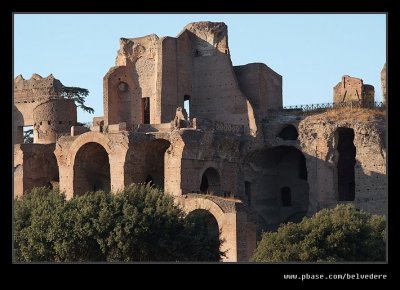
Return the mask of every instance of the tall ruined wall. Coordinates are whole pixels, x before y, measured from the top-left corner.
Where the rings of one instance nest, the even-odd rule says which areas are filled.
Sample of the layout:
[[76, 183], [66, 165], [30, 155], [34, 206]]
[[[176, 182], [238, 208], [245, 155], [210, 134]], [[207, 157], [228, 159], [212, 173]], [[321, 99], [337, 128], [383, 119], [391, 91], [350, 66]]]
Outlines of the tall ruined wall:
[[337, 84], [333, 89], [333, 99], [334, 103], [348, 102], [355, 101], [363, 101], [367, 103], [374, 103], [374, 87], [371, 85], [363, 84], [363, 80], [358, 78], [352, 77], [346, 75], [342, 77], [342, 81]]
[[[385, 135], [386, 127], [385, 122], [381, 117], [364, 119], [355, 111], [348, 113], [338, 113], [339, 115], [331, 117], [325, 113], [308, 117], [301, 121], [299, 125], [299, 135], [300, 145], [306, 157], [308, 174], [308, 179], [310, 186], [310, 212], [312, 213], [324, 207], [331, 207], [341, 202], [353, 202], [357, 207], [374, 213], [385, 214], [387, 199], [386, 156]], [[338, 161], [340, 157], [338, 149], [340, 127], [354, 130], [354, 138], [353, 143], [356, 151], [354, 169], [355, 195], [354, 201], [339, 201], [338, 178], [339, 173]]]
[[35, 143], [43, 143], [41, 144], [55, 143], [58, 137], [62, 135], [69, 135], [71, 130], [71, 126], [75, 126], [77, 121], [77, 114], [75, 102], [69, 99], [55, 99], [46, 101], [36, 106], [33, 111], [34, 123], [34, 137]]
[[260, 63], [254, 63], [235, 67], [233, 68], [238, 81], [242, 93], [243, 91], [253, 106], [258, 120], [262, 120], [267, 114], [267, 110], [276, 110], [282, 107], [282, 77], [264, 64]]
[[[159, 76], [161, 69], [158, 56], [161, 52], [159, 38], [153, 34], [144, 37], [131, 39], [121, 38], [120, 45], [116, 59], [116, 67], [112, 68], [105, 76], [103, 80], [105, 121], [106, 124], [115, 124], [120, 122], [135, 123], [143, 123], [144, 119], [142, 107], [142, 98], [149, 98], [150, 102], [150, 123], [157, 124], [161, 122], [160, 116], [161, 108], [161, 104], [160, 89], [161, 85]], [[127, 88], [124, 92], [123, 87]], [[122, 82], [126, 83], [121, 85]]]
[[257, 131], [256, 121], [254, 116], [253, 107], [239, 88], [228, 51], [227, 34], [227, 26], [223, 23], [200, 22], [189, 24], [186, 28], [190, 33], [190, 39], [194, 56], [193, 59], [193, 84], [192, 82], [193, 95], [191, 99], [191, 116], [240, 125], [244, 125], [249, 133]]
[[[183, 107], [184, 100], [185, 94], [187, 98], [191, 99], [193, 95], [193, 65], [192, 58], [194, 54], [191, 44], [190, 40], [189, 31], [185, 30], [177, 37], [177, 55], [180, 57], [177, 57], [177, 89], [178, 103]], [[192, 105], [190, 100], [190, 107]], [[194, 116], [190, 116], [191, 118]]]
[[160, 110], [159, 114], [161, 115], [160, 122], [163, 123], [169, 122], [174, 119], [177, 107], [179, 106], [183, 107], [183, 95], [178, 95], [178, 78], [177, 71], [178, 73], [177, 61], [178, 57], [177, 48], [177, 38], [165, 37], [160, 40], [161, 44], [161, 48], [160, 61], [161, 65], [160, 78], [161, 76], [160, 85], [160, 104], [159, 106]]
[[386, 63], [385, 63], [382, 69], [381, 73], [381, 77], [382, 95], [382, 102], [386, 104], [387, 102], [387, 68]]
[[142, 117], [141, 108], [142, 104], [141, 97], [136, 92], [137, 88], [136, 83], [130, 75], [131, 73], [129, 66], [121, 66], [117, 67], [114, 67], [110, 69], [103, 79], [103, 91], [104, 97], [103, 101], [104, 109], [104, 119], [105, 125], [112, 124], [117, 124], [120, 122], [126, 122], [128, 125], [133, 123], [137, 124], [142, 122]]
[[[224, 23], [204, 22], [195, 22], [187, 25], [184, 29], [176, 38], [170, 37], [159, 38], [154, 34], [139, 38], [121, 38], [120, 47], [116, 60], [116, 67], [112, 68], [104, 78], [104, 91], [105, 123], [114, 124], [119, 122], [156, 124], [169, 122], [175, 117], [176, 107], [184, 107], [184, 100], [190, 100], [190, 118], [196, 117], [238, 125], [246, 126], [246, 133], [256, 134], [258, 121], [256, 114], [263, 116], [266, 110], [280, 107], [282, 103], [282, 77], [263, 65], [258, 66], [257, 83], [260, 92], [255, 96], [246, 96], [240, 89], [232, 64], [229, 53], [227, 27]], [[118, 92], [119, 85], [118, 81], [122, 82], [123, 78], [128, 86], [130, 92], [122, 95]], [[244, 80], [243, 88], [251, 94], [255, 90]], [[146, 112], [147, 101], [142, 98], [150, 98], [150, 111]], [[254, 104], [260, 107], [260, 112], [254, 112]], [[145, 119], [149, 113], [149, 122]]]

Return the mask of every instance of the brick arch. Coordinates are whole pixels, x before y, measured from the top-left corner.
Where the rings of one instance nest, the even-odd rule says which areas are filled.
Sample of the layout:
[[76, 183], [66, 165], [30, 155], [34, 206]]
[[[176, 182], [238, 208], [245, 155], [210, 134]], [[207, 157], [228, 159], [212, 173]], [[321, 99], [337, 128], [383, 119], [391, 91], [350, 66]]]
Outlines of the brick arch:
[[230, 212], [226, 212], [216, 203], [206, 198], [200, 197], [192, 197], [181, 199], [179, 202], [180, 206], [187, 215], [194, 211], [199, 209], [208, 211], [214, 217], [218, 224], [218, 227], [220, 231], [220, 238], [224, 241], [220, 249], [225, 252], [226, 250], [226, 257], [223, 258], [223, 261], [237, 261], [237, 257], [236, 232], [232, 229], [232, 225], [236, 224], [236, 215]]
[[210, 212], [214, 217], [217, 221], [218, 225], [221, 230], [223, 230], [222, 227], [225, 221], [225, 217], [224, 215], [225, 213], [219, 205], [212, 201], [208, 199], [202, 198], [198, 197], [200, 198], [191, 198], [185, 201], [184, 206], [183, 204], [183, 209], [186, 214], [188, 214], [195, 210], [200, 209], [206, 210]]
[[109, 156], [111, 152], [111, 147], [107, 144], [110, 142], [109, 138], [105, 135], [101, 133], [97, 132], [88, 132], [81, 135], [79, 135], [77, 139], [73, 141], [70, 148], [67, 160], [67, 164], [73, 167], [75, 162], [76, 155], [80, 148], [86, 144], [92, 142], [97, 143], [103, 147]]

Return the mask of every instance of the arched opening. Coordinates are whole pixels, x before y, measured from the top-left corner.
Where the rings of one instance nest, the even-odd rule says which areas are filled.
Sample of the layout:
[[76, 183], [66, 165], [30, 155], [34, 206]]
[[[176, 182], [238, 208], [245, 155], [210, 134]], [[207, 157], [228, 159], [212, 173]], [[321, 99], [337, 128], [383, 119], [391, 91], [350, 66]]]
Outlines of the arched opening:
[[278, 137], [284, 140], [297, 140], [298, 136], [298, 133], [296, 127], [290, 124], [284, 127], [277, 136]]
[[184, 109], [185, 109], [187, 113], [187, 117], [188, 121], [191, 115], [190, 114], [190, 101], [191, 97], [188, 95], [184, 95]]
[[[260, 237], [261, 232], [267, 230], [275, 230], [282, 222], [289, 221], [297, 222], [300, 218], [304, 217], [308, 209], [309, 199], [309, 185], [307, 181], [307, 170], [305, 157], [301, 151], [292, 146], [276, 146], [278, 147], [265, 148], [251, 152], [246, 158], [245, 178], [251, 181], [251, 206], [258, 215], [257, 228], [258, 237]], [[249, 189], [250, 185], [245, 183], [246, 196]]]
[[339, 154], [337, 165], [337, 177], [338, 199], [340, 201], [354, 201], [355, 197], [355, 178], [356, 148], [353, 142], [354, 140], [354, 130], [349, 128], [338, 128], [337, 133], [338, 142], [337, 143], [337, 150]]
[[288, 207], [292, 205], [291, 191], [290, 187], [282, 187], [281, 190], [281, 202], [283, 207]]
[[87, 192], [102, 190], [106, 192], [109, 192], [111, 188], [110, 175], [110, 167], [108, 155], [104, 147], [97, 143], [90, 142], [81, 147], [76, 154], [74, 164], [74, 178], [73, 182], [74, 188], [74, 196], [80, 196]]
[[164, 159], [166, 151], [170, 145], [169, 141], [162, 139], [157, 139], [137, 144], [132, 146], [128, 149], [124, 166], [124, 175], [125, 187], [133, 183], [146, 183], [151, 182], [151, 184], [161, 189], [164, 189]]
[[220, 176], [218, 172], [215, 168], [209, 167], [211, 168], [206, 169], [202, 176], [200, 187], [200, 191], [203, 193], [210, 193], [214, 195], [221, 195]]
[[221, 245], [219, 235], [219, 228], [218, 223], [216, 219], [209, 211], [202, 209], [196, 209], [188, 214], [186, 217], [186, 221], [193, 224], [194, 231], [196, 239], [207, 248], [207, 251], [201, 251], [202, 253], [194, 257], [194, 261], [220, 261], [220, 247]]

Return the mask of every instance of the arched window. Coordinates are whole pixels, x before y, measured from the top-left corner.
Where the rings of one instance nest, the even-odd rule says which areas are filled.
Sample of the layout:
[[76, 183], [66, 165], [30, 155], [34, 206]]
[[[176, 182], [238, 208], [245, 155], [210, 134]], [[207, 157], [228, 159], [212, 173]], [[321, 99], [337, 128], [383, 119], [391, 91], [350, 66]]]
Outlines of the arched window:
[[296, 127], [292, 125], [286, 125], [277, 136], [278, 137], [284, 140], [297, 140], [298, 136], [298, 133]]
[[220, 183], [220, 176], [218, 172], [215, 168], [210, 167], [203, 173], [200, 187], [200, 191], [203, 193], [211, 193], [216, 195], [220, 195], [221, 194]]

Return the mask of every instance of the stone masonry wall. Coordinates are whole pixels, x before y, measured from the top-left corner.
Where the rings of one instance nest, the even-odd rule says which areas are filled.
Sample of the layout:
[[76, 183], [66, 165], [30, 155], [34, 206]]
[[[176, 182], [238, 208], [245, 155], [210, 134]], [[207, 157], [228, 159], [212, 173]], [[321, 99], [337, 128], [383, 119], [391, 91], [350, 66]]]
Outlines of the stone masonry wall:
[[386, 127], [383, 119], [376, 119], [372, 117], [368, 120], [361, 120], [356, 117], [354, 112], [349, 115], [342, 115], [339, 119], [335, 118], [329, 118], [326, 113], [308, 117], [301, 121], [299, 125], [299, 135], [300, 145], [306, 157], [308, 174], [308, 179], [310, 186], [310, 206], [309, 211], [312, 213], [324, 207], [332, 207], [338, 203], [337, 180], [337, 161], [339, 157], [337, 149], [338, 136], [336, 133], [338, 128], [350, 128], [354, 130], [354, 144], [356, 148], [355, 181], [355, 199], [353, 203], [358, 207], [374, 213], [385, 214], [387, 198], [386, 159], [385, 134]]

